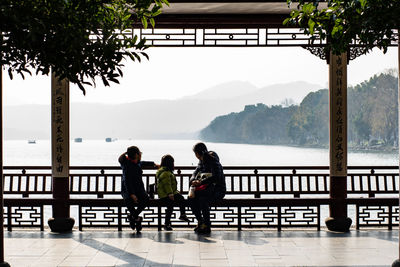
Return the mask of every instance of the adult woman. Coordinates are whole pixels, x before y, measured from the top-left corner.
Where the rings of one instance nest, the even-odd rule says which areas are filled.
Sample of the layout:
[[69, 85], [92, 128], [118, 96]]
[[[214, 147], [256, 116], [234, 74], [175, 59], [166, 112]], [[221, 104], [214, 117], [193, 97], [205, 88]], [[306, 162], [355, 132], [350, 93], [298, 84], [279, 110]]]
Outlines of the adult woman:
[[207, 234], [211, 232], [210, 211], [210, 202], [221, 200], [225, 196], [226, 188], [225, 179], [222, 166], [219, 161], [218, 155], [213, 151], [208, 151], [206, 145], [203, 143], [197, 143], [192, 149], [199, 161], [198, 165], [194, 172], [190, 181], [190, 186], [194, 186], [196, 188], [195, 197], [190, 199], [190, 205], [198, 223], [197, 227], [193, 230], [200, 234]]

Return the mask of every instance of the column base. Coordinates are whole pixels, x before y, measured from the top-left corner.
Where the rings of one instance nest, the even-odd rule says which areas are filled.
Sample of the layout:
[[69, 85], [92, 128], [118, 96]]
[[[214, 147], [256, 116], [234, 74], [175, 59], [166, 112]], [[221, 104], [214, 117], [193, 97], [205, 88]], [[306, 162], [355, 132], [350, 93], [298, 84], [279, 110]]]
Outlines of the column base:
[[400, 267], [400, 260], [398, 259], [394, 261], [391, 266], [394, 267]]
[[56, 232], [60, 233], [65, 232], [71, 232], [73, 228], [75, 220], [72, 218], [51, 218], [48, 220], [48, 224], [51, 230], [51, 232]]
[[328, 230], [335, 232], [340, 232], [344, 233], [345, 232], [349, 232], [352, 222], [352, 221], [350, 218], [340, 217], [335, 218], [329, 217], [325, 220], [326, 227], [327, 225]]
[[6, 262], [0, 262], [0, 267], [10, 267], [10, 265]]

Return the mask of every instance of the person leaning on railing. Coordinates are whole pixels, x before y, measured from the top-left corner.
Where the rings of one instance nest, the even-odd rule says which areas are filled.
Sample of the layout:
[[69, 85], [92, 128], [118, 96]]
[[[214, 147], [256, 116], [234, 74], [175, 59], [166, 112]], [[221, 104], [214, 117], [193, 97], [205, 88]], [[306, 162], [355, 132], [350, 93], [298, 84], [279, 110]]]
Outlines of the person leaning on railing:
[[[203, 143], [197, 143], [192, 149], [199, 161], [198, 165], [193, 174], [188, 185], [195, 187], [194, 197], [189, 199], [189, 203], [198, 223], [197, 227], [194, 229], [196, 233], [203, 234], [211, 233], [210, 210], [210, 204], [211, 202], [220, 200], [224, 198], [226, 191], [225, 179], [222, 166], [219, 161], [219, 158], [216, 152], [212, 151], [208, 151], [206, 145]], [[197, 175], [203, 173], [208, 175]]]
[[[149, 200], [149, 197], [145, 189], [142, 179], [143, 172], [142, 167], [155, 168], [160, 167], [151, 161], [141, 161], [142, 152], [135, 146], [127, 147], [127, 152], [125, 152], [120, 156], [118, 160], [123, 171], [121, 185], [121, 194], [128, 209], [130, 214], [128, 218], [131, 228], [139, 232], [142, 228], [142, 218], [140, 214], [148, 204]], [[137, 203], [137, 208], [134, 207]]]

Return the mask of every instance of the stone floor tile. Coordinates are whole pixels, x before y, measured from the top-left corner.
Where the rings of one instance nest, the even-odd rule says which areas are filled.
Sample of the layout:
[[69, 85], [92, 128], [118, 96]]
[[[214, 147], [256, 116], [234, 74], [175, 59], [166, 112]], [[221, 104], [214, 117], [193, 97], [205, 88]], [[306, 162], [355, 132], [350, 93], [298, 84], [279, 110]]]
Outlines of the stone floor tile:
[[253, 257], [251, 253], [251, 251], [247, 250], [227, 250], [225, 251], [228, 258], [251, 258]]
[[28, 257], [6, 257], [5, 260], [8, 263], [13, 267], [30, 267], [40, 259], [40, 257], [32, 257], [26, 256]]
[[188, 266], [200, 266], [200, 259], [199, 257], [197, 258], [174, 258], [172, 263], [173, 263], [174, 267], [175, 265]]
[[97, 254], [92, 257], [90, 263], [89, 261], [89, 265], [94, 266], [111, 266], [115, 265], [118, 260], [119, 260], [119, 256], [125, 252], [121, 252], [116, 254], [112, 254], [100, 251]]
[[258, 249], [251, 249], [250, 251], [253, 256], [258, 256], [269, 255], [273, 256], [271, 255], [278, 255], [278, 253], [276, 249], [272, 248], [262, 248]]
[[207, 247], [203, 246], [205, 247], [200, 247], [199, 251], [202, 253], [217, 252], [224, 252], [225, 250], [226, 249], [222, 246], [217, 246], [211, 245]]
[[124, 249], [125, 251], [134, 252], [145, 252], [149, 251], [150, 247], [153, 245], [153, 241], [151, 240], [146, 240], [142, 241], [138, 240], [129, 240], [129, 241], [125, 248]]
[[66, 258], [58, 265], [61, 267], [73, 266], [78, 267], [83, 266], [87, 266], [90, 261], [91, 261], [92, 257], [81, 257], [71, 256]]
[[38, 256], [40, 257], [44, 255], [49, 249], [50, 248], [26, 248], [24, 249], [19, 251], [17, 250], [13, 251], [11, 255], [15, 255], [32, 256]]
[[[87, 256], [87, 257], [96, 255], [99, 251], [95, 249], [89, 248], [91, 249], [87, 249], [87, 248], [85, 249], [76, 249], [72, 251], [69, 253], [67, 254], [70, 256], [83, 257]], [[50, 250], [49, 252], [44, 255], [52, 255], [52, 253]], [[58, 254], [57, 254], [55, 255], [60, 255]]]
[[172, 266], [172, 262], [170, 263], [161, 263], [150, 261], [146, 261], [143, 266], [144, 267], [165, 267]]
[[45, 256], [40, 258], [35, 262], [32, 265], [32, 267], [39, 267], [43, 266], [48, 267], [52, 267], [60, 265], [65, 259], [65, 257], [56, 256], [54, 257], [49, 257]]
[[230, 266], [229, 263], [229, 261], [225, 259], [203, 259], [201, 260], [200, 261], [200, 266], [204, 267], [208, 266], [206, 267], [221, 267]]
[[154, 264], [172, 264], [173, 260], [173, 252], [171, 253], [166, 253], [159, 255], [155, 253], [148, 253], [146, 260], [145, 265]]
[[174, 259], [200, 259], [200, 252], [195, 250], [191, 250], [186, 252], [175, 251], [174, 254]]
[[229, 259], [229, 266], [242, 267], [254, 266], [258, 266], [258, 264], [253, 259], [233, 260]]
[[200, 258], [201, 260], [212, 259], [227, 259], [227, 257], [225, 251], [214, 251], [216, 252], [210, 251], [212, 252], [200, 252]]
[[124, 253], [126, 254], [122, 254], [118, 259], [116, 266], [135, 266], [133, 267], [143, 266], [146, 261], [147, 255], [147, 253]]
[[70, 248], [68, 249], [66, 249], [62, 247], [55, 246], [53, 247], [48, 249], [43, 255], [43, 257], [49, 256], [48, 257], [60, 255], [65, 255], [69, 254], [74, 250]]
[[15, 231], [11, 233], [5, 232], [5, 260], [13, 266], [116, 266], [164, 266], [280, 266], [285, 267], [292, 266], [362, 266], [366, 265], [383, 266], [389, 266], [398, 256], [398, 231], [374, 230], [352, 231], [346, 234], [335, 234], [323, 231], [244, 231], [240, 232], [232, 231], [214, 231], [210, 236], [200, 236], [190, 231], [175, 231], [171, 233], [150, 230], [138, 235], [125, 231], [120, 232], [112, 231], [105, 232], [95, 231], [75, 232], [67, 234], [54, 234], [46, 232], [38, 232]]

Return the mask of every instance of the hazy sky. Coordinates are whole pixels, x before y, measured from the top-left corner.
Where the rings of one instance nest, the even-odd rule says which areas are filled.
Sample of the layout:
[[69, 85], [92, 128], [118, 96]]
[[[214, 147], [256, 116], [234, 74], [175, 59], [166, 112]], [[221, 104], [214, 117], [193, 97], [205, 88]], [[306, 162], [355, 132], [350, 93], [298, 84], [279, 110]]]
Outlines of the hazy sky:
[[[77, 86], [71, 85], [71, 102], [96, 102], [113, 104], [138, 101], [148, 99], [174, 99], [193, 94], [218, 84], [235, 80], [247, 81], [259, 87], [263, 87], [272, 84], [296, 81], [305, 81], [327, 87], [328, 75], [328, 66], [326, 62], [312, 55], [306, 50], [302, 48], [190, 48], [151, 48], [147, 51], [150, 56], [150, 61], [145, 60], [141, 63], [127, 63], [124, 69], [124, 76], [119, 85], [113, 84], [109, 87], [104, 87], [100, 80], [95, 88], [87, 87], [87, 95], [83, 96]], [[31, 103], [40, 104], [50, 104], [50, 78], [45, 76], [32, 76], [23, 80], [16, 75], [13, 80], [9, 80], [8, 74], [4, 73], [4, 105], [11, 105]], [[375, 50], [371, 53], [360, 57], [350, 62], [348, 72], [348, 85], [354, 85], [367, 79], [374, 74], [379, 73], [389, 68], [397, 68], [397, 47], [393, 47], [384, 55], [380, 50]]]

